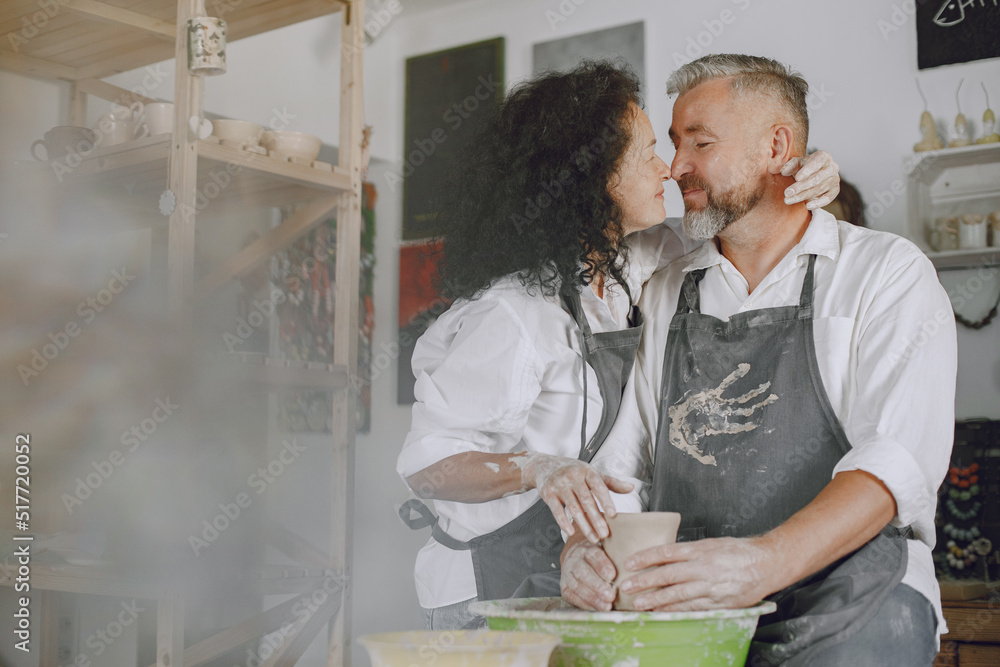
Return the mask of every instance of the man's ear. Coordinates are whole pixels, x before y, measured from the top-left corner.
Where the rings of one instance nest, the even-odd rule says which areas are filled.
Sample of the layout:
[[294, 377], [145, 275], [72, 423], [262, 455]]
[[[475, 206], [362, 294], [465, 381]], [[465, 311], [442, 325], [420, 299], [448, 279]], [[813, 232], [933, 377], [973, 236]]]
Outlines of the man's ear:
[[770, 175], [780, 175], [782, 166], [796, 155], [794, 147], [794, 134], [790, 126], [783, 124], [777, 124], [770, 127], [771, 137], [767, 159], [767, 170]]

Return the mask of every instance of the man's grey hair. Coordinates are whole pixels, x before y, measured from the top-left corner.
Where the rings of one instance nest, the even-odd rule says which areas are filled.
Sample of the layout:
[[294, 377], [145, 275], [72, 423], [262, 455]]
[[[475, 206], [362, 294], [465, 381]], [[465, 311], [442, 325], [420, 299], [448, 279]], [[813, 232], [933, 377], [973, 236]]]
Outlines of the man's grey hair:
[[680, 95], [707, 81], [717, 79], [730, 79], [730, 93], [734, 99], [749, 94], [763, 95], [769, 97], [779, 104], [788, 115], [795, 133], [795, 144], [804, 150], [807, 143], [809, 124], [807, 104], [808, 84], [800, 73], [772, 59], [763, 57], [734, 54], [711, 54], [684, 65], [672, 73], [667, 82], [667, 95]]

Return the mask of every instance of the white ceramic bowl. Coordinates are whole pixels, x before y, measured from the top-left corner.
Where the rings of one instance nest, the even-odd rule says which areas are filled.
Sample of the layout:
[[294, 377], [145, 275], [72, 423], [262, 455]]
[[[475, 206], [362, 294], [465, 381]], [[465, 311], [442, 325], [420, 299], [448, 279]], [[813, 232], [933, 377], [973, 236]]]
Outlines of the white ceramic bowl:
[[261, 144], [270, 151], [282, 156], [301, 158], [308, 161], [317, 160], [321, 147], [321, 139], [317, 136], [299, 132], [289, 131], [265, 131], [261, 139]]
[[258, 146], [265, 128], [252, 122], [232, 119], [220, 119], [212, 121], [212, 133], [225, 143], [238, 145], [245, 144], [253, 146]]

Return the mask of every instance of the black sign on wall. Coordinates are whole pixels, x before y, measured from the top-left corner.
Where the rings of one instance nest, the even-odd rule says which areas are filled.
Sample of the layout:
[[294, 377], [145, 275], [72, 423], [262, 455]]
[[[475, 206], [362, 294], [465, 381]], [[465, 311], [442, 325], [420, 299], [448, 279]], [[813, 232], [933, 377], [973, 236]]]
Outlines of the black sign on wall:
[[393, 190], [397, 181], [403, 180], [403, 206], [402, 239], [407, 240], [426, 239], [438, 235], [437, 214], [433, 198], [448, 166], [472, 136], [481, 119], [504, 97], [504, 38], [501, 37], [406, 59], [404, 140], [405, 144], [404, 162], [399, 172], [389, 174], [388, 183]]
[[1000, 0], [916, 0], [916, 13], [918, 60], [919, 70], [943, 65], [983, 59], [1000, 57]]

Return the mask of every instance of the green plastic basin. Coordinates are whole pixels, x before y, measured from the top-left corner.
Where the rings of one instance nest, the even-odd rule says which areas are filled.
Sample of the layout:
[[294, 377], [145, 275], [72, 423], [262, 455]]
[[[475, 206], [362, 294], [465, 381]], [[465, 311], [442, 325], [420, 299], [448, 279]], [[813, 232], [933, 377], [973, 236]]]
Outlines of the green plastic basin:
[[492, 630], [535, 632], [561, 636], [562, 642], [551, 656], [550, 667], [702, 667], [743, 666], [760, 616], [774, 611], [777, 607], [770, 601], [749, 608], [690, 612], [591, 612], [578, 609], [558, 598], [528, 598], [473, 603], [469, 611], [486, 617]]
[[547, 667], [551, 653], [559, 641], [559, 637], [534, 633], [501, 632], [484, 630], [471, 631], [446, 630], [384, 633], [361, 636], [358, 640], [368, 651], [373, 667]]

